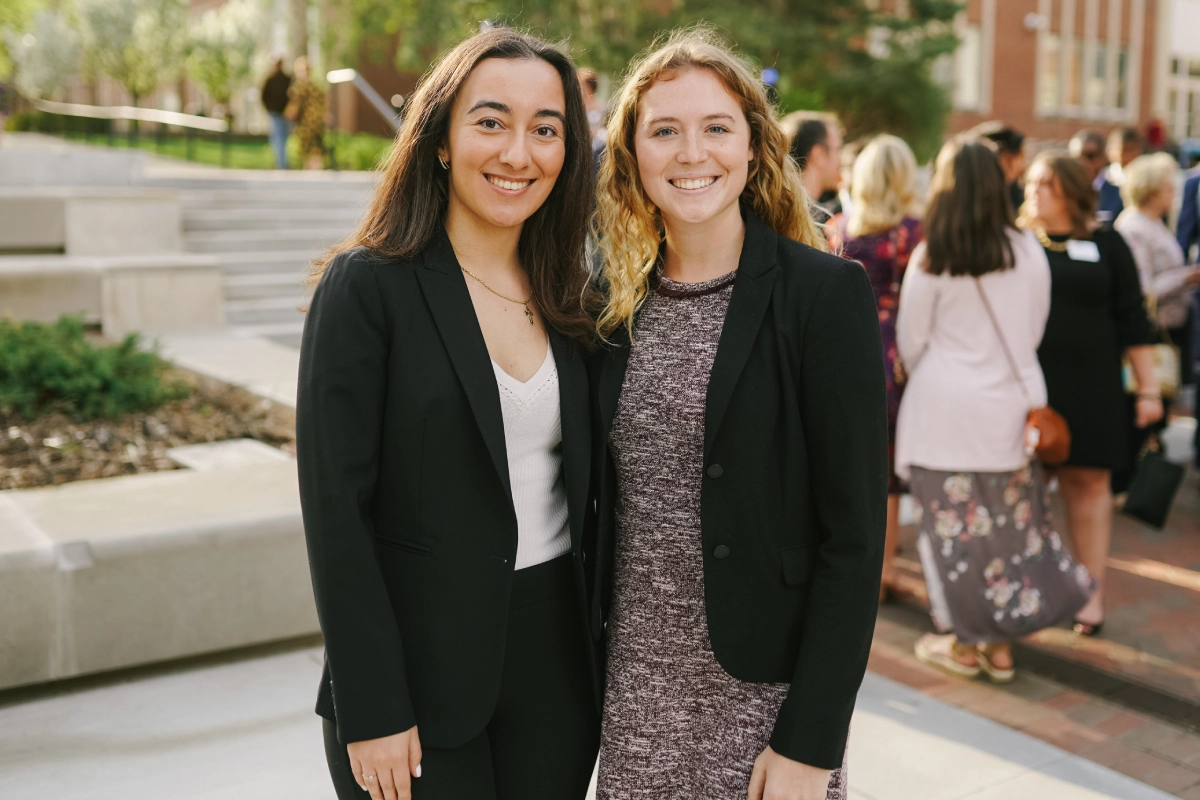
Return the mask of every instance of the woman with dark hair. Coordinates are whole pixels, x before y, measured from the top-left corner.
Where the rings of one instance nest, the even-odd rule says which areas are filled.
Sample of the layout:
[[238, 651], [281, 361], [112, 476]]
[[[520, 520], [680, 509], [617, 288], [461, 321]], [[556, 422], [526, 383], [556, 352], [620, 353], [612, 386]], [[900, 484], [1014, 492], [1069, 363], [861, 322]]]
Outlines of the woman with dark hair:
[[1067, 153], [1050, 151], [1039, 154], [1029, 169], [1021, 224], [1035, 233], [1049, 259], [1052, 281], [1050, 314], [1038, 356], [1045, 375], [1050, 405], [1066, 419], [1071, 433], [1071, 457], [1056, 473], [1066, 506], [1067, 525], [1077, 558], [1091, 571], [1100, 588], [1075, 618], [1074, 630], [1083, 636], [1099, 633], [1104, 617], [1102, 590], [1112, 528], [1113, 501], [1111, 471], [1132, 461], [1127, 403], [1123, 383], [1122, 356], [1127, 353], [1142, 389], [1136, 401], [1135, 424], [1141, 429], [1163, 418], [1163, 409], [1150, 346], [1158, 340], [1146, 312], [1136, 262], [1121, 234], [1095, 226], [1096, 195], [1085, 168]]
[[413, 94], [367, 216], [354, 234], [318, 266], [302, 344], [297, 414], [300, 490], [316, 603], [327, 650], [316, 710], [325, 720], [326, 754], [339, 798], [407, 799], [583, 798], [598, 748], [598, 665], [585, 625], [584, 536], [590, 528], [590, 440], [587, 375], [581, 357], [594, 337], [583, 257], [592, 190], [588, 123], [575, 71], [566, 55], [537, 39], [502, 28], [477, 35], [458, 46], [433, 67]]
[[1046, 388], [1036, 354], [1050, 306], [1050, 273], [1045, 256], [1031, 234], [1016, 229], [1004, 174], [991, 146], [960, 139], [945, 145], [937, 160], [925, 222], [926, 239], [914, 253], [902, 287], [897, 337], [909, 377], [897, 425], [896, 472], [910, 482], [918, 516], [918, 545], [938, 634], [926, 634], [916, 643], [917, 658], [954, 675], [973, 678], [982, 672], [1000, 683], [1015, 675], [1010, 641], [1057, 621], [1056, 610], [1076, 611], [1086, 600], [1090, 579], [1085, 571], [1076, 572], [1053, 529], [1039, 465], [1026, 449], [1026, 421], [1029, 410], [1045, 405]]

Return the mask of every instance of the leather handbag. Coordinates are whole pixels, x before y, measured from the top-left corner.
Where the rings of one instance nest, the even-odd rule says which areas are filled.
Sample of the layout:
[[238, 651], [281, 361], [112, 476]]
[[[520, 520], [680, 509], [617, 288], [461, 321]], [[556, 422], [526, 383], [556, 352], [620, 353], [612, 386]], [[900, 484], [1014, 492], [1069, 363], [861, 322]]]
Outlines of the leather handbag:
[[1159, 529], [1163, 527], [1185, 473], [1184, 466], [1166, 460], [1157, 437], [1152, 435], [1147, 441], [1142, 451], [1123, 507], [1122, 512]]
[[1015, 380], [1030, 409], [1027, 415], [1024, 437], [1025, 452], [1029, 456], [1035, 456], [1046, 465], [1055, 466], [1064, 463], [1070, 455], [1070, 430], [1065, 418], [1049, 406], [1033, 408], [1031, 400], [995, 315], [979, 280], [975, 278], [976, 287], [999, 340]]

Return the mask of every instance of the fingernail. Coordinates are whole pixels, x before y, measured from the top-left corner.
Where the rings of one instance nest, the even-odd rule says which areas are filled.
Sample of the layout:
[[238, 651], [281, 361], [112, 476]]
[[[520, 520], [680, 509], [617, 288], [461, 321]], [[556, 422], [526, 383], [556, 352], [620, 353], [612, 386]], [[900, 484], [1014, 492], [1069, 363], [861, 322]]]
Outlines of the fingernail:
[[420, 764], [418, 764], [415, 770], [415, 777], [420, 778], [422, 774], [422, 768]]

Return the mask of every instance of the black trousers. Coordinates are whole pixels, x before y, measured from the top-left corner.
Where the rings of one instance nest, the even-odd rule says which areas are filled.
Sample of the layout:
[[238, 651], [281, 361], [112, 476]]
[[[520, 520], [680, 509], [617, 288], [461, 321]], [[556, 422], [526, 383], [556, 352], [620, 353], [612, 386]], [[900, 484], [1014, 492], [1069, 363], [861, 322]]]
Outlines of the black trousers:
[[[412, 780], [413, 800], [584, 800], [599, 746], [600, 721], [593, 697], [583, 629], [576, 600], [570, 555], [514, 573], [502, 683], [497, 706], [485, 730], [463, 746], [447, 749], [423, 747], [422, 778]], [[324, 739], [328, 765], [339, 800], [363, 800], [369, 796], [355, 782], [345, 746], [338, 741], [334, 722], [324, 720]]]

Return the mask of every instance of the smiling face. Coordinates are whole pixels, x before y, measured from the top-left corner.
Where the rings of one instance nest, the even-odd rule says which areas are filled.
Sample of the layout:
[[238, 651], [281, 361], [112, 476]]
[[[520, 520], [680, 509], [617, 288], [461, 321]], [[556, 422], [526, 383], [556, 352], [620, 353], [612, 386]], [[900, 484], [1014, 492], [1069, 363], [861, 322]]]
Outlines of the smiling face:
[[648, 197], [661, 212], [667, 226], [705, 224], [727, 214], [739, 215], [738, 200], [747, 183], [749, 162], [753, 159], [750, 128], [739, 102], [713, 73], [705, 69], [691, 68], [657, 81], [646, 90], [639, 103], [634, 142], [641, 182]]
[[446, 142], [438, 153], [449, 165], [449, 202], [452, 213], [462, 213], [484, 227], [505, 228], [520, 226], [542, 206], [554, 186], [565, 160], [566, 105], [562, 81], [554, 67], [542, 60], [489, 58], [478, 63], [466, 80], [453, 105]]

